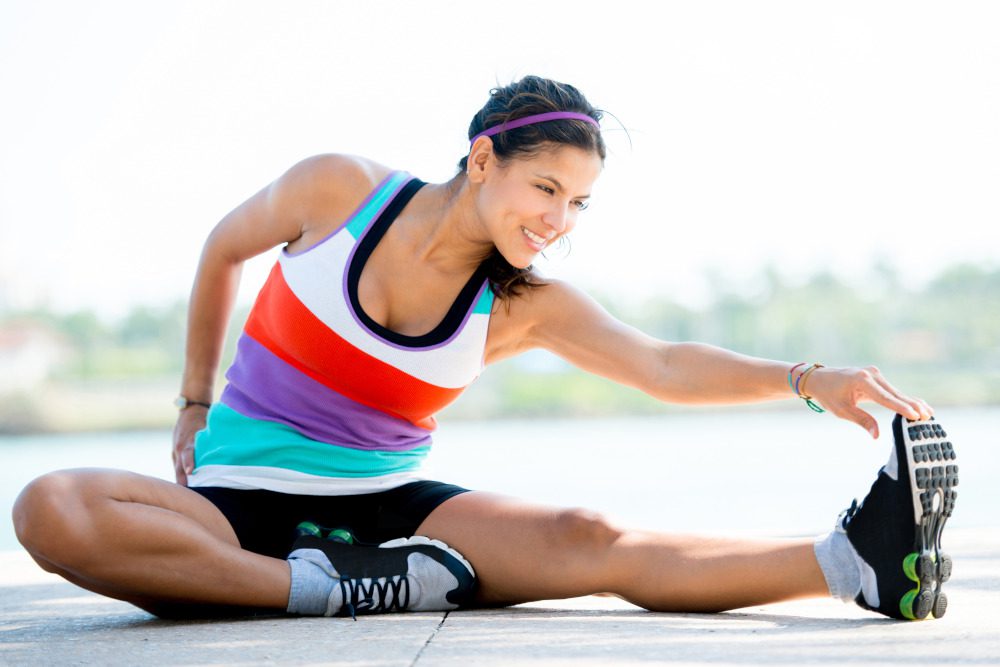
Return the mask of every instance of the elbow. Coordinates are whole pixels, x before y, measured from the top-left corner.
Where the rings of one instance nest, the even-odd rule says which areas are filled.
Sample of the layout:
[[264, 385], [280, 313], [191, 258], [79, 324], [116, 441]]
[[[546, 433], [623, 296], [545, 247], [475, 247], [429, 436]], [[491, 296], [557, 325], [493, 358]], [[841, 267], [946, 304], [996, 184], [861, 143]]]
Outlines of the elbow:
[[208, 235], [203, 246], [200, 260], [202, 265], [210, 265], [222, 268], [231, 268], [243, 264], [246, 258], [240, 254], [229, 239], [229, 234], [224, 224], [226, 220], [222, 221]]
[[663, 402], [682, 405], [691, 405], [700, 403], [696, 387], [692, 386], [689, 378], [680, 371], [676, 358], [679, 344], [657, 341], [655, 353], [655, 361], [649, 365], [650, 374], [643, 388], [646, 393]]

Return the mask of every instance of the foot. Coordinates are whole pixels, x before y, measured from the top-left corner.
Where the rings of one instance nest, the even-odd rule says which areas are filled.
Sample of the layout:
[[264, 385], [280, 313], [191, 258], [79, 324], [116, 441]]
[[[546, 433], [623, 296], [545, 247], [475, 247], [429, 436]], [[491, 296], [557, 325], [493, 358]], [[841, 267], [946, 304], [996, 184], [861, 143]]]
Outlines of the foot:
[[456, 551], [442, 542], [419, 536], [395, 539], [377, 546], [364, 546], [307, 535], [296, 539], [288, 559], [304, 559], [318, 566], [335, 581], [325, 616], [383, 613], [393, 611], [434, 611], [451, 610], [472, 602], [477, 582], [472, 565]]
[[951, 516], [957, 494], [958, 472], [955, 451], [944, 430], [933, 417], [925, 421], [909, 421], [896, 414], [893, 424], [894, 446], [891, 456], [860, 506], [856, 502], [838, 519], [839, 528], [845, 530], [861, 572], [861, 590], [855, 600], [860, 606], [894, 618], [915, 620], [943, 616], [947, 607], [947, 598], [940, 586], [951, 576], [952, 559], [941, 551], [941, 536], [947, 518]]

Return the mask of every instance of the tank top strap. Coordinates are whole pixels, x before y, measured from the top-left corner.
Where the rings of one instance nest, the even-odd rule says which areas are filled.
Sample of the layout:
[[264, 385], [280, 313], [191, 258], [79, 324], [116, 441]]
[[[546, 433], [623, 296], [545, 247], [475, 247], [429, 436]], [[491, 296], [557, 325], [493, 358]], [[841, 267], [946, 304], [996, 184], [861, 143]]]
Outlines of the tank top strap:
[[410, 173], [404, 170], [396, 170], [386, 176], [383, 180], [368, 196], [348, 219], [344, 226], [355, 240], [360, 239], [371, 225], [408, 182], [414, 178]]
[[412, 175], [404, 170], [394, 170], [383, 179], [364, 199], [347, 218], [344, 222], [324, 237], [307, 248], [293, 252], [289, 252], [286, 245], [281, 254], [283, 258], [294, 258], [311, 252], [329, 242], [331, 238], [346, 232], [351, 236], [351, 244], [356, 243], [406, 183], [413, 179]]

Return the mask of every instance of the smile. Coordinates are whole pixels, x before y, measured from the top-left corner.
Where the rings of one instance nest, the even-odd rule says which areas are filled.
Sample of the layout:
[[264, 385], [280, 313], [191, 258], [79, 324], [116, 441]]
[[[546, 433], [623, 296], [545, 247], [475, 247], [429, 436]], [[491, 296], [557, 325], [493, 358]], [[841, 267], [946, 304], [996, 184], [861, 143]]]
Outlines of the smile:
[[522, 230], [526, 237], [530, 240], [535, 244], [539, 246], [544, 246], [547, 241], [547, 239], [532, 232], [522, 226]]

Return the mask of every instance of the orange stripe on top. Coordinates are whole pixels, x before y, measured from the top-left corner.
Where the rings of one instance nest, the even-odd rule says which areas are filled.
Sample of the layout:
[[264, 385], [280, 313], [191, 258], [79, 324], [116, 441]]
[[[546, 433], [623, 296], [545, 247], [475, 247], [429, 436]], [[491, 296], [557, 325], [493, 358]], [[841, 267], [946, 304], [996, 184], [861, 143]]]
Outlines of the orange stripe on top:
[[325, 325], [298, 299], [285, 282], [279, 263], [275, 263], [249, 315], [244, 331], [274, 354], [303, 373], [333, 390], [358, 402], [401, 418], [429, 431], [436, 428], [435, 413], [452, 401], [465, 388], [443, 388], [422, 381], [358, 349]]

